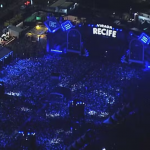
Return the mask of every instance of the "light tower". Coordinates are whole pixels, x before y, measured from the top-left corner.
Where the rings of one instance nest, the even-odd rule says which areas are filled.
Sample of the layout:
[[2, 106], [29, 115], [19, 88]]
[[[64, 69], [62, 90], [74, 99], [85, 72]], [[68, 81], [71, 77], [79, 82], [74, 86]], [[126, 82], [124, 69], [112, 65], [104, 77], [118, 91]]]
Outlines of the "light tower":
[[31, 0], [31, 5], [33, 5], [33, 0]]

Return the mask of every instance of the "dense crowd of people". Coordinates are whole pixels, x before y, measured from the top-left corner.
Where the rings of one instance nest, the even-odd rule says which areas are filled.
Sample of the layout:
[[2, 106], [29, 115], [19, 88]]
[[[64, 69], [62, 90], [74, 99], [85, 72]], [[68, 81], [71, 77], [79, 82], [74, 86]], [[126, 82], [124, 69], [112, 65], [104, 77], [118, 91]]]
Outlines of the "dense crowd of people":
[[21, 59], [33, 57], [38, 57], [42, 55], [43, 57], [45, 46], [43, 45], [47, 45], [44, 43], [47, 41], [43, 40], [40, 42], [39, 43], [37, 39], [33, 39], [29, 37], [22, 37], [24, 38], [17, 40], [19, 39], [16, 39], [8, 45], [7, 44], [7, 48], [11, 49], [12, 50], [13, 50], [14, 57], [17, 58], [23, 58]]
[[[0, 111], [1, 122], [2, 126], [0, 128], [0, 148], [5, 148], [16, 140], [18, 130], [23, 130], [24, 125], [29, 128], [33, 127], [36, 135], [37, 146], [42, 147], [41, 149], [60, 149], [72, 143], [81, 134], [73, 134], [70, 123], [67, 119], [69, 115], [68, 110], [68, 101], [57, 103], [49, 104], [45, 106], [45, 100], [48, 100], [48, 103], [51, 103], [51, 99], [48, 99], [50, 94], [55, 87], [65, 87], [71, 89], [72, 93], [72, 99], [79, 99], [85, 102], [85, 122], [93, 122], [102, 120], [114, 112], [125, 103], [134, 98], [134, 93], [133, 89], [137, 87], [138, 80], [141, 80], [144, 74], [141, 68], [129, 66], [123, 64], [111, 63], [105, 63], [100, 60], [91, 60], [87, 58], [71, 56], [65, 56], [53, 54], [54, 55], [45, 55], [44, 57], [33, 59], [24, 59], [16, 60], [2, 69], [0, 78], [5, 84], [5, 97], [1, 100]], [[52, 72], [60, 73], [61, 79], [57, 81], [52, 79], [51, 76]], [[35, 120], [27, 125], [26, 122], [30, 122], [31, 120]]]

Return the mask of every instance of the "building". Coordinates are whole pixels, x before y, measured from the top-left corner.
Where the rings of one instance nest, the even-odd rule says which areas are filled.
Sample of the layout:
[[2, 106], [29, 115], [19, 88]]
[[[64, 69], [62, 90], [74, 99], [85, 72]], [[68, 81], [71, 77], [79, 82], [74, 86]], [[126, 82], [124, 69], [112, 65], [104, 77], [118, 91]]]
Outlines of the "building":
[[20, 34], [21, 36], [22, 29], [19, 27], [17, 27], [12, 25], [8, 27], [10, 28], [8, 29], [10, 36], [14, 37], [19, 38]]
[[55, 12], [56, 12], [64, 14], [68, 14], [68, 12], [76, 8], [77, 4], [78, 3], [72, 2], [67, 2], [64, 0], [59, 0], [57, 1], [50, 6], [51, 9]]

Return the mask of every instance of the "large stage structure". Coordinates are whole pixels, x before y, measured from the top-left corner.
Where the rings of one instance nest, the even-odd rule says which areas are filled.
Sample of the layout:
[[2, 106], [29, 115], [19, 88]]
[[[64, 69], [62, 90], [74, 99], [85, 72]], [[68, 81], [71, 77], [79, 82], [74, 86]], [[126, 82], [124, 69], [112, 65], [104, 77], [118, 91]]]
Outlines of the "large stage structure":
[[[53, 17], [48, 17], [47, 21], [44, 23], [48, 29], [47, 38], [47, 52], [57, 52], [64, 53], [68, 52], [77, 53], [81, 55], [81, 33], [76, 29], [74, 29], [74, 27], [70, 21], [66, 21], [62, 23], [59, 23], [56, 18], [52, 16]], [[52, 41], [56, 41], [55, 38], [57, 38], [57, 44]], [[57, 35], [58, 34], [60, 35], [61, 39], [60, 38], [59, 39]], [[65, 37], [66, 41], [64, 39]], [[56, 32], [57, 30], [57, 33]]]
[[81, 56], [81, 33], [76, 29], [72, 29], [68, 31], [67, 34], [67, 52], [71, 52], [80, 54]]
[[[48, 28], [47, 39], [47, 52], [70, 53], [75, 53], [81, 55], [86, 56], [85, 53], [87, 53], [91, 56], [98, 57], [107, 57], [109, 52], [109, 57], [120, 60], [120, 57], [122, 62], [131, 63], [145, 64], [145, 62], [150, 65], [150, 52], [149, 48], [150, 38], [147, 34], [134, 31], [133, 30], [122, 29], [118, 26], [113, 24], [110, 25], [102, 23], [96, 24], [90, 24], [86, 23], [82, 24], [78, 24], [72, 25], [74, 24], [70, 21], [62, 21], [62, 19], [59, 19], [60, 21], [53, 16], [48, 16], [47, 20], [45, 22], [46, 27]], [[126, 50], [127, 50], [126, 54], [121, 58], [123, 54]]]
[[121, 58], [121, 61], [124, 63], [130, 63], [128, 64], [134, 63], [141, 64], [145, 65], [146, 68], [150, 68], [149, 65], [150, 67], [150, 45], [149, 47], [150, 42], [150, 38], [147, 34], [143, 33], [140, 36], [134, 35], [133, 38], [131, 38], [129, 45], [129, 50], [127, 50], [125, 55]]
[[108, 48], [112, 53], [112, 55], [117, 48], [118, 50], [117, 54], [121, 52], [120, 48], [118, 48], [119, 43], [121, 48], [121, 45], [123, 48], [123, 44], [120, 42], [120, 38], [121, 39], [123, 43], [126, 36], [125, 36], [122, 29], [118, 28], [114, 26], [102, 24], [88, 24], [88, 23], [72, 25], [74, 24], [70, 21], [63, 21], [54, 17], [49, 15], [44, 23], [47, 28], [48, 28], [47, 39], [47, 52], [69, 53], [75, 53], [81, 55], [88, 56], [87, 54], [91, 55], [92, 57], [92, 53], [98, 56], [103, 55], [104, 55], [102, 51], [107, 51]]
[[140, 40], [136, 39], [132, 39], [129, 45], [129, 51], [130, 49], [129, 58], [129, 62], [132, 63], [139, 63], [143, 64], [144, 62], [144, 45]]

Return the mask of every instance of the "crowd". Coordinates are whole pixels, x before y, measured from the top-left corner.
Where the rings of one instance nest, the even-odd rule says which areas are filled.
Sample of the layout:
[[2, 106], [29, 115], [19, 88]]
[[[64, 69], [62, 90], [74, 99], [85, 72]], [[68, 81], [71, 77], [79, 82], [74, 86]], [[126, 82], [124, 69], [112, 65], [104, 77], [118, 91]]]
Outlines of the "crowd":
[[[42, 147], [41, 149], [60, 149], [72, 143], [82, 132], [80, 134], [72, 131], [71, 124], [68, 118], [68, 102], [53, 104], [44, 106], [46, 100], [48, 100], [49, 95], [54, 88], [60, 86], [70, 88], [72, 92], [72, 100], [77, 98], [83, 100], [85, 103], [85, 122], [93, 122], [102, 120], [110, 114], [114, 112], [125, 103], [135, 98], [133, 89], [137, 87], [138, 80], [141, 80], [144, 74], [141, 68], [114, 63], [105, 63], [100, 60], [91, 60], [87, 58], [70, 56], [63, 56], [54, 54], [52, 55], [46, 55], [42, 58], [30, 59], [32, 58], [16, 60], [12, 63], [1, 70], [0, 78], [5, 84], [5, 98], [1, 99], [0, 112], [1, 122], [2, 126], [0, 126], [0, 149], [5, 148], [15, 140], [16, 134], [20, 128], [28, 120], [33, 120], [32, 124], [24, 125], [29, 128], [33, 127], [36, 134], [37, 147]], [[54, 80], [50, 77], [52, 72], [60, 73], [61, 77], [59, 81]]]
[[18, 39], [20, 40], [16, 39], [12, 42], [8, 44], [10, 45], [6, 45], [8, 46], [6, 47], [12, 50], [13, 50], [14, 58], [23, 58], [21, 59], [33, 57], [38, 57], [42, 55], [43, 57], [45, 46], [43, 45], [46, 45], [45, 40], [43, 40], [39, 42], [38, 41], [37, 39], [33, 39], [29, 37], [24, 37], [20, 39]]

